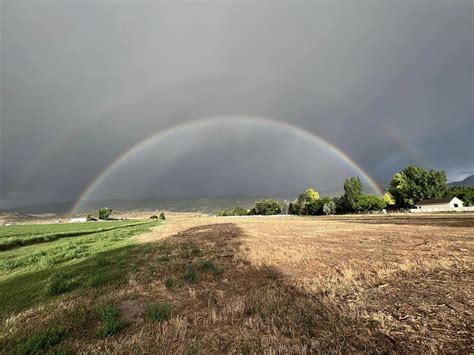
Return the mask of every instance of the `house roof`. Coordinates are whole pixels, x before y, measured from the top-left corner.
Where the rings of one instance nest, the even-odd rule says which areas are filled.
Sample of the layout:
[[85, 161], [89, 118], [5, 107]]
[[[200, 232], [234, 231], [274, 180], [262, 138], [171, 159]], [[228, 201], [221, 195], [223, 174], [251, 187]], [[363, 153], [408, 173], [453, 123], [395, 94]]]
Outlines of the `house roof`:
[[436, 204], [447, 203], [451, 202], [454, 197], [449, 197], [451, 198], [440, 198], [428, 199], [422, 200], [417, 203], [417, 205], [423, 205]]

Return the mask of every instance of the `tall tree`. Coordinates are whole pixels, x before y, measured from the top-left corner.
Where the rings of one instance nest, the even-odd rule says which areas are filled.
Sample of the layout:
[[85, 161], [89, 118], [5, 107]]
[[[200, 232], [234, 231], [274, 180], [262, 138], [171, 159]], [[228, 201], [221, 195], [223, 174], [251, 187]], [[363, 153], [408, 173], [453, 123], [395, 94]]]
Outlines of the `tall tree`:
[[361, 181], [358, 177], [352, 177], [345, 180], [344, 185], [344, 194], [342, 198], [347, 212], [351, 212], [355, 210], [355, 205], [360, 196], [362, 195], [363, 185]]
[[411, 207], [421, 200], [426, 199], [437, 198], [445, 196], [447, 192], [447, 180], [445, 172], [442, 170], [436, 170], [432, 169], [428, 171], [420, 167], [412, 166], [408, 166], [403, 170], [395, 174], [392, 179], [389, 189], [389, 191], [395, 199], [397, 207]]

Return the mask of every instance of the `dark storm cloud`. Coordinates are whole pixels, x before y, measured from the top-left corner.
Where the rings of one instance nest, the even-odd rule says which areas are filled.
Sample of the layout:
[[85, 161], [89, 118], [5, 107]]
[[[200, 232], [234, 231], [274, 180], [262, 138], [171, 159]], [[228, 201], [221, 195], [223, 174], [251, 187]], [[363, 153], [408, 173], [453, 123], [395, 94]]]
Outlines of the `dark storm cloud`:
[[[474, 171], [473, 62], [473, 3], [469, 1], [437, 1], [232, 2], [21, 1], [5, 0], [1, 2], [1, 168], [2, 198], [13, 203], [74, 199], [98, 174], [121, 154], [151, 134], [180, 123], [210, 116], [261, 116], [290, 123], [312, 132], [337, 145], [377, 179], [386, 180], [397, 170], [410, 163], [445, 169], [452, 178]], [[167, 171], [165, 186], [180, 185], [209, 193], [207, 170], [216, 172], [214, 152], [206, 157], [201, 153], [194, 175]], [[259, 192], [238, 179], [232, 183], [232, 193], [252, 194]], [[266, 162], [257, 160], [254, 166], [244, 165], [240, 173], [246, 177]], [[281, 191], [284, 179], [279, 175], [274, 186], [266, 181], [268, 192]], [[230, 182], [216, 182], [216, 191], [225, 191]], [[192, 167], [197, 164], [184, 157], [182, 163]], [[328, 186], [328, 180], [314, 183]], [[222, 149], [223, 161], [228, 150]]]

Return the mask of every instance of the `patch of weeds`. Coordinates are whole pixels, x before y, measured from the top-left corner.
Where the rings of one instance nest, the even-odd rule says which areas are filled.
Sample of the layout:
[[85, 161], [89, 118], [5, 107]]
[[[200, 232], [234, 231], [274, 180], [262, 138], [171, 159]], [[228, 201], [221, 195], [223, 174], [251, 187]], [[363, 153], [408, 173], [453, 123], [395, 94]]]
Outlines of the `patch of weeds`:
[[46, 350], [62, 342], [65, 337], [65, 333], [64, 329], [60, 328], [50, 328], [37, 333], [32, 336], [27, 340], [17, 345], [17, 347], [10, 353], [15, 354], [35, 354], [42, 353]]
[[96, 274], [90, 279], [89, 280], [89, 285], [90, 287], [97, 288], [101, 287], [111, 280], [111, 277], [108, 275], [100, 274]]
[[69, 275], [63, 272], [55, 272], [49, 277], [47, 286], [46, 291], [47, 294], [51, 296], [58, 295], [68, 291], [71, 286], [72, 283]]
[[182, 243], [180, 246], [183, 251], [184, 251], [183, 255], [182, 255], [184, 259], [190, 259], [198, 256], [202, 253], [200, 249], [196, 244], [192, 243]]
[[102, 268], [110, 265], [111, 263], [111, 261], [105, 258], [102, 258], [96, 261], [98, 262], [96, 263], [97, 267], [98, 267]]
[[190, 265], [186, 267], [186, 268], [183, 276], [186, 282], [191, 283], [196, 283], [198, 280], [198, 276], [197, 271], [194, 266]]
[[116, 306], [110, 305], [105, 305], [107, 306], [97, 307], [96, 311], [100, 319], [104, 322], [97, 332], [98, 337], [105, 337], [113, 335], [117, 333], [126, 327], [126, 322], [119, 320], [119, 311]]
[[224, 269], [222, 267], [218, 266], [211, 260], [204, 260], [206, 261], [202, 261], [199, 265], [199, 270], [204, 270], [211, 271], [215, 277], [223, 273]]
[[202, 261], [199, 265], [199, 269], [202, 270], [211, 270], [215, 268], [215, 265], [212, 260], [204, 260], [206, 261]]
[[153, 303], [148, 305], [146, 311], [149, 318], [156, 322], [161, 322], [167, 320], [171, 317], [172, 309], [172, 308], [171, 304], [167, 303]]
[[178, 283], [178, 281], [175, 277], [171, 276], [171, 277], [166, 278], [165, 283], [164, 282], [166, 288], [171, 289], [176, 287]]
[[200, 347], [198, 343], [195, 342], [191, 344], [186, 348], [185, 353], [187, 355], [196, 355], [200, 354]]
[[162, 255], [164, 256], [160, 256], [158, 259], [158, 261], [163, 262], [167, 262], [171, 260], [171, 257], [167, 255]]
[[224, 268], [219, 266], [215, 266], [212, 270], [212, 272], [214, 276], [218, 276], [222, 274], [224, 272]]

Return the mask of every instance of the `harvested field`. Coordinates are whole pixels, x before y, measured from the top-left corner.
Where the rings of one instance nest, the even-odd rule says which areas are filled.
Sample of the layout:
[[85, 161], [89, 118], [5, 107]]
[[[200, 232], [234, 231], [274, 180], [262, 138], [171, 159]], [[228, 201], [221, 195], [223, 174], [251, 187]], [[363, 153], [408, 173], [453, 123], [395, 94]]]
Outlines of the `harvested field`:
[[[124, 253], [119, 250], [104, 252], [100, 258], [110, 260], [119, 255], [122, 261], [118, 266], [126, 282], [108, 283], [100, 287], [82, 287], [2, 314], [1, 343], [5, 349], [16, 349], [43, 328], [62, 329], [65, 335], [48, 349], [76, 352], [99, 352], [212, 353], [233, 352], [256, 353], [365, 352], [450, 352], [468, 353], [474, 351], [472, 329], [474, 261], [473, 256], [474, 214], [314, 217], [207, 217], [176, 214], [152, 230], [130, 238], [135, 244]], [[100, 317], [97, 307], [114, 306], [109, 318]], [[104, 338], [104, 329], [119, 329]], [[76, 267], [88, 262], [86, 257]]]

